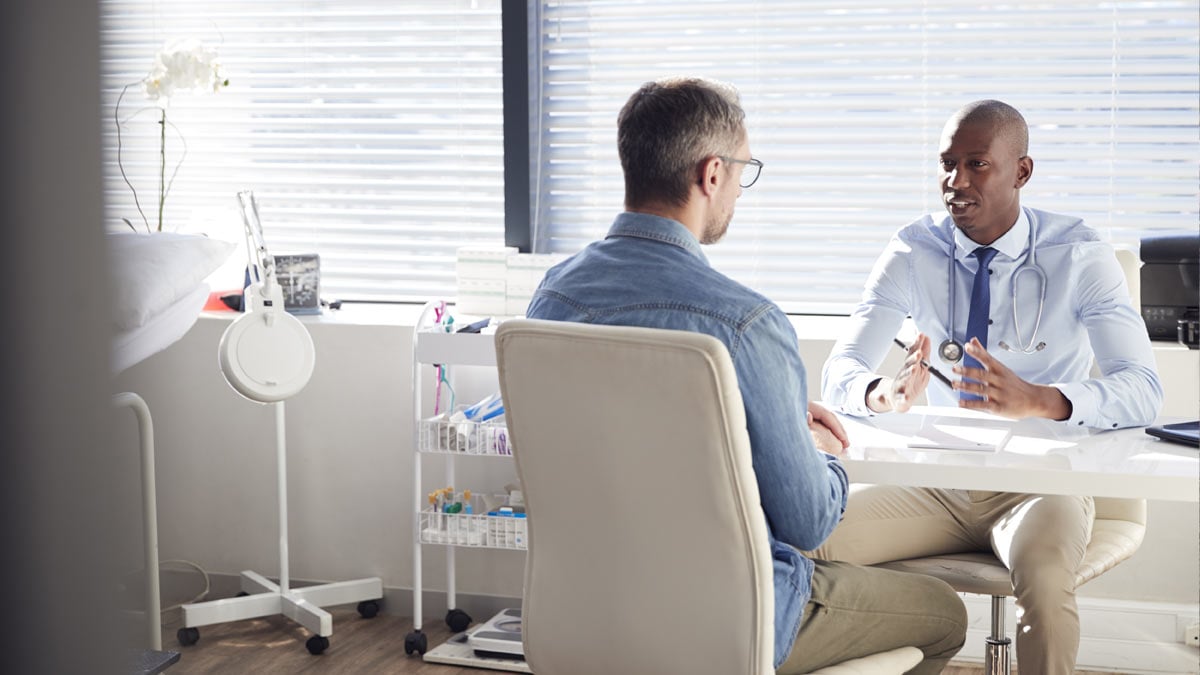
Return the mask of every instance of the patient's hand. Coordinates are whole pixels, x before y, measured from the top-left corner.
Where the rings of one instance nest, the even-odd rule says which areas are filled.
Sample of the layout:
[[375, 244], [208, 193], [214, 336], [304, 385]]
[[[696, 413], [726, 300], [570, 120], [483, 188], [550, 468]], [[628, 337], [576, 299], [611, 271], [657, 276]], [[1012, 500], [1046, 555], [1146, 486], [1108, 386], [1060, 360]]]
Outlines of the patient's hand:
[[842, 443], [830, 429], [819, 422], [814, 421], [810, 425], [810, 429], [817, 449], [838, 457], [844, 456], [846, 448]]
[[809, 402], [808, 407], [807, 419], [816, 447], [820, 450], [836, 456], [844, 456], [846, 450], [849, 446], [849, 440], [845, 430], [840, 421], [833, 412], [814, 402]]

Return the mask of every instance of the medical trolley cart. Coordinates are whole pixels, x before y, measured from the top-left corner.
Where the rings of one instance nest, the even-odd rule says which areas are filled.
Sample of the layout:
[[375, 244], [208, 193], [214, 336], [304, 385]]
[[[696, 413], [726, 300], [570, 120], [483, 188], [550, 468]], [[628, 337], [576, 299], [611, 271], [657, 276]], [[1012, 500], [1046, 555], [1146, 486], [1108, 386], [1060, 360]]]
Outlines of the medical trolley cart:
[[[449, 486], [455, 486], [455, 462], [464, 455], [482, 458], [512, 458], [503, 416], [479, 422], [450, 420], [453, 406], [445, 414], [430, 416], [423, 414], [422, 375], [429, 375], [429, 365], [435, 368], [440, 380], [444, 368], [453, 365], [495, 367], [496, 361], [492, 333], [454, 333], [444, 323], [445, 303], [431, 302], [426, 304], [413, 330], [413, 491], [414, 495], [413, 588], [413, 631], [405, 636], [405, 654], [425, 654], [428, 648], [427, 636], [422, 631], [422, 548], [427, 545], [446, 546], [448, 626], [455, 634], [467, 630], [472, 618], [456, 606], [455, 552], [458, 547], [516, 550], [526, 550], [526, 521], [523, 512], [513, 513], [511, 507], [495, 511], [482, 505], [481, 494], [464, 500], [459, 492], [446, 498], [455, 508], [448, 508], [440, 497], [436, 500], [422, 486], [422, 464], [424, 455], [441, 455], [445, 462], [445, 476]], [[437, 399], [444, 397], [439, 389]]]

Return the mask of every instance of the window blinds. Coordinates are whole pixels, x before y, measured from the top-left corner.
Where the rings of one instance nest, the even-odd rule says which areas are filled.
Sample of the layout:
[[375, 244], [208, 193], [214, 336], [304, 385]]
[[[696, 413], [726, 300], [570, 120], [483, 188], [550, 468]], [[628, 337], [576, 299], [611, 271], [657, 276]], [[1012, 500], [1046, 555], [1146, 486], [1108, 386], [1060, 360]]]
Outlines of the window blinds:
[[[167, 109], [166, 178], [169, 182], [186, 143], [186, 153], [165, 204], [166, 229], [217, 231], [242, 240], [235, 193], [252, 188], [258, 197], [267, 245], [272, 253], [320, 253], [324, 297], [346, 299], [413, 300], [453, 296], [455, 249], [464, 244], [504, 243], [501, 36], [500, 0], [215, 0], [201, 3], [102, 0], [102, 63], [106, 165], [107, 229], [129, 229], [120, 220], [127, 217], [142, 232], [146, 228], [117, 166], [114, 106], [124, 86], [144, 79], [158, 50], [169, 40], [191, 38], [217, 48], [230, 86], [217, 93], [173, 96]], [[137, 85], [129, 87], [121, 103], [121, 161], [151, 226], [156, 226], [160, 141], [158, 115]]]
[[[620, 170], [615, 153], [615, 117], [626, 97], [643, 81], [671, 74], [701, 74], [737, 84], [749, 116], [752, 150], [767, 166], [759, 183], [744, 193], [727, 240], [706, 250], [716, 266], [797, 311], [845, 313], [856, 301], [871, 263], [896, 228], [939, 206], [935, 162], [940, 125], [956, 107], [981, 97], [1001, 98], [1019, 107], [1030, 121], [1034, 177], [1022, 196], [1027, 205], [1081, 215], [1121, 244], [1134, 244], [1144, 230], [1197, 228], [1200, 75], [1196, 2], [962, 4], [957, 3], [677, 0], [531, 3], [532, 237], [539, 252], [571, 252], [602, 235], [623, 203]], [[248, 187], [258, 193], [269, 247], [276, 253], [321, 253], [326, 296], [345, 299], [418, 300], [454, 295], [454, 250], [462, 244], [501, 244], [504, 237], [500, 0], [315, 0], [218, 0], [200, 5], [159, 0], [101, 0], [108, 229], [123, 229], [122, 217], [145, 228], [116, 164], [115, 102], [124, 85], [141, 81], [164, 41], [191, 37], [218, 48], [230, 86], [216, 94], [177, 95], [168, 106], [167, 180], [187, 145], [164, 210], [167, 227], [241, 234], [233, 194]], [[122, 99], [122, 162], [149, 222], [154, 225], [159, 153], [157, 114], [134, 85]]]
[[747, 114], [752, 153], [767, 165], [758, 183], [744, 192], [726, 240], [705, 250], [714, 266], [796, 311], [842, 314], [856, 303], [872, 263], [897, 228], [930, 211], [942, 212], [936, 182], [937, 145], [944, 120], [964, 103], [981, 98], [1003, 99], [1021, 110], [1030, 124], [1034, 177], [1021, 196], [1025, 205], [1078, 215], [1111, 236], [1115, 244], [1134, 244], [1147, 229], [1197, 229], [1200, 176], [1198, 10], [1196, 2], [1105, 3], [1079, 2], [976, 4], [931, 0], [920, 2], [660, 0], [653, 2], [611, 0], [600, 2], [547, 1], [538, 5], [533, 112], [536, 129], [533, 236], [537, 251], [571, 252], [602, 236], [622, 206], [623, 188], [615, 146], [617, 111], [642, 82], [669, 75], [702, 75], [732, 82], [740, 89]]

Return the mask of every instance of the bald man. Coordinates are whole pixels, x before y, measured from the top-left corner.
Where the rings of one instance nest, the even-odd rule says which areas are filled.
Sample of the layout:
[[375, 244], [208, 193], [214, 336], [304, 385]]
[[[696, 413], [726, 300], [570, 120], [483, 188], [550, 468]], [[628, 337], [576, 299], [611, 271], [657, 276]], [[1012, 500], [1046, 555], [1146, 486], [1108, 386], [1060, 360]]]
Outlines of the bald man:
[[[1147, 425], [1158, 416], [1163, 396], [1145, 326], [1134, 308], [1113, 249], [1079, 219], [1021, 206], [1020, 191], [1034, 175], [1026, 121], [1015, 108], [997, 100], [982, 100], [963, 106], [945, 124], [940, 143], [939, 182], [947, 216], [928, 215], [899, 230], [875, 264], [860, 303], [823, 369], [823, 400], [845, 414], [860, 416], [907, 412], [923, 392], [931, 405], [969, 408], [1016, 419], [1039, 416], [1071, 427], [1100, 430]], [[1074, 578], [1091, 536], [1094, 512], [1093, 498], [853, 485], [844, 519], [814, 555], [819, 558], [865, 564], [968, 551], [991, 551], [1010, 568], [1018, 610], [1017, 655], [1022, 673], [1071, 673], [1080, 640]], [[886, 376], [875, 372], [908, 315], [920, 330], [899, 372]], [[957, 374], [952, 388], [933, 381], [923, 361]], [[1102, 375], [1089, 377], [1094, 361]]]

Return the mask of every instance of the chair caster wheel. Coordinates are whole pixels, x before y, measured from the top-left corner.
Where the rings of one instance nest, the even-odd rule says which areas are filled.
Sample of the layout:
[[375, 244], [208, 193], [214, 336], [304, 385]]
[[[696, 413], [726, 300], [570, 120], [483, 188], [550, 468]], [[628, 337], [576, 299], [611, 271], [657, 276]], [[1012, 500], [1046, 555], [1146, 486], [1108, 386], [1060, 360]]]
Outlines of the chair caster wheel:
[[358, 603], [357, 610], [361, 617], [367, 619], [375, 617], [379, 613], [380, 607], [379, 602], [374, 600], [369, 600]]
[[471, 623], [472, 619], [467, 613], [460, 609], [452, 609], [448, 611], [445, 619], [446, 623], [452, 632], [457, 633], [464, 631], [468, 628]]
[[308, 639], [306, 643], [307, 650], [313, 655], [318, 655], [324, 652], [329, 646], [329, 638], [317, 635]]
[[427, 636], [419, 630], [406, 634], [404, 645], [406, 655], [412, 655], [414, 651], [422, 655], [427, 651]]
[[198, 641], [200, 636], [198, 628], [192, 627], [178, 628], [177, 635], [177, 640], [181, 646], [190, 646], [196, 644]]

